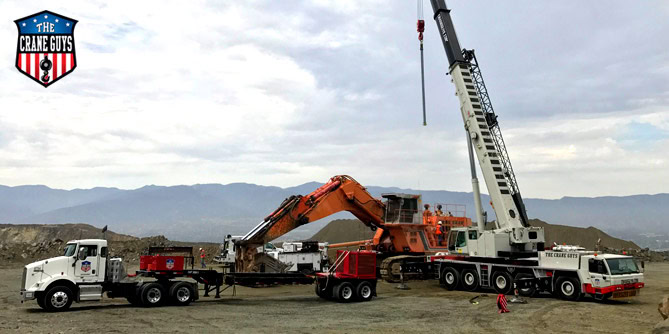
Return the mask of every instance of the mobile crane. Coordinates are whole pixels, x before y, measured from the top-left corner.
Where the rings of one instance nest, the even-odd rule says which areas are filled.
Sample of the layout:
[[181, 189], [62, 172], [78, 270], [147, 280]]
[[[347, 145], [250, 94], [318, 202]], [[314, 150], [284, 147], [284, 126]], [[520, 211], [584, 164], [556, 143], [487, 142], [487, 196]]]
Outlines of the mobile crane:
[[[401, 272], [432, 274], [448, 289], [462, 288], [472, 291], [480, 287], [493, 288], [499, 293], [509, 294], [515, 285], [521, 294], [532, 295], [537, 292], [546, 291], [568, 300], [577, 300], [587, 293], [599, 299], [636, 296], [643, 285], [643, 265], [629, 256], [599, 254], [572, 247], [559, 247], [552, 250], [545, 250], [545, 240], [543, 228], [529, 226], [525, 208], [497, 120], [474, 51], [460, 48], [451, 17], [444, 0], [431, 0], [435, 20], [449, 63], [449, 73], [460, 103], [460, 110], [466, 133], [478, 224], [477, 228], [454, 228], [449, 232], [447, 253], [429, 257], [427, 262], [404, 263]], [[494, 229], [485, 231], [485, 214], [482, 209], [473, 151], [476, 157], [486, 184], [496, 216]]]

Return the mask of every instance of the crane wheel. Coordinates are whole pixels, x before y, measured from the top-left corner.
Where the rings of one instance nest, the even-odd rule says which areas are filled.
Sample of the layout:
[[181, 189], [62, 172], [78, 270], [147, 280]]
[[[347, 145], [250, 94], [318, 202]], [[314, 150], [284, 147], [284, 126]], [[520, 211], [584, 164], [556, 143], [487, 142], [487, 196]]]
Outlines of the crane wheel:
[[440, 281], [443, 286], [448, 290], [455, 290], [458, 286], [460, 279], [460, 274], [455, 268], [451, 267], [446, 267], [441, 271]]
[[510, 274], [504, 271], [495, 271], [492, 276], [492, 283], [494, 288], [497, 293], [506, 295], [511, 293], [513, 289], [513, 282], [512, 278]]
[[333, 291], [334, 296], [338, 302], [347, 303], [354, 301], [356, 296], [355, 290], [352, 284], [348, 282], [342, 282], [334, 287]]
[[[533, 283], [531, 287], [522, 288], [518, 288], [518, 293], [522, 296], [527, 297], [531, 297], [535, 296], [537, 292], [536, 288], [534, 284]], [[519, 273], [521, 274], [516, 275], [516, 281], [519, 281], [525, 279], [534, 279], [534, 275], [523, 273]]]
[[463, 270], [461, 279], [462, 281], [462, 285], [466, 291], [473, 291], [477, 289], [479, 285], [479, 279], [477, 271], [473, 269], [468, 268]]
[[582, 296], [580, 285], [578, 279], [572, 277], [562, 276], [557, 279], [554, 291], [557, 291], [557, 293], [562, 299], [570, 301], [575, 301], [579, 300]]

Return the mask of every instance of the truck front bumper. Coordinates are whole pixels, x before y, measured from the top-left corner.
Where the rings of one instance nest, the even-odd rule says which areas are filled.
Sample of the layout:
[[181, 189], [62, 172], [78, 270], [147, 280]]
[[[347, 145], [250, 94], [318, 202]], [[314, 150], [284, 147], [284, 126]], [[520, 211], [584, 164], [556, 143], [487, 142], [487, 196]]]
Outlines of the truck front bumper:
[[22, 303], [28, 300], [34, 300], [35, 298], [35, 292], [33, 291], [20, 290], [20, 295], [21, 303]]

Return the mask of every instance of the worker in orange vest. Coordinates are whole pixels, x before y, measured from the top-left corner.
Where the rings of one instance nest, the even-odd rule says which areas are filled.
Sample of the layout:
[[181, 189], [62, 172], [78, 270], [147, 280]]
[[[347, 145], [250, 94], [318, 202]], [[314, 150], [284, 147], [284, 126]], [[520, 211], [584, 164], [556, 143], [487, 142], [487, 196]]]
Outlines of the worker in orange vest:
[[444, 238], [443, 237], [444, 232], [442, 231], [443, 227], [443, 223], [440, 221], [439, 220], [438, 224], [435, 234], [437, 235], [439, 246], [443, 242]]
[[201, 248], [199, 249], [200, 253], [201, 263], [201, 268], [206, 268], [205, 259], [205, 252], [203, 248]]

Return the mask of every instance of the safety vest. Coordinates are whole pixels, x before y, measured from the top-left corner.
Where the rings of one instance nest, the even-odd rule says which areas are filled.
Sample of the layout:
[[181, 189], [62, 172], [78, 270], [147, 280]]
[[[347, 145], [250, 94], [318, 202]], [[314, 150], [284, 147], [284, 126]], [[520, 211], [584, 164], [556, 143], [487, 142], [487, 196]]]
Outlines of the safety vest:
[[436, 233], [437, 235], [441, 235], [442, 234], [441, 227], [437, 227]]

